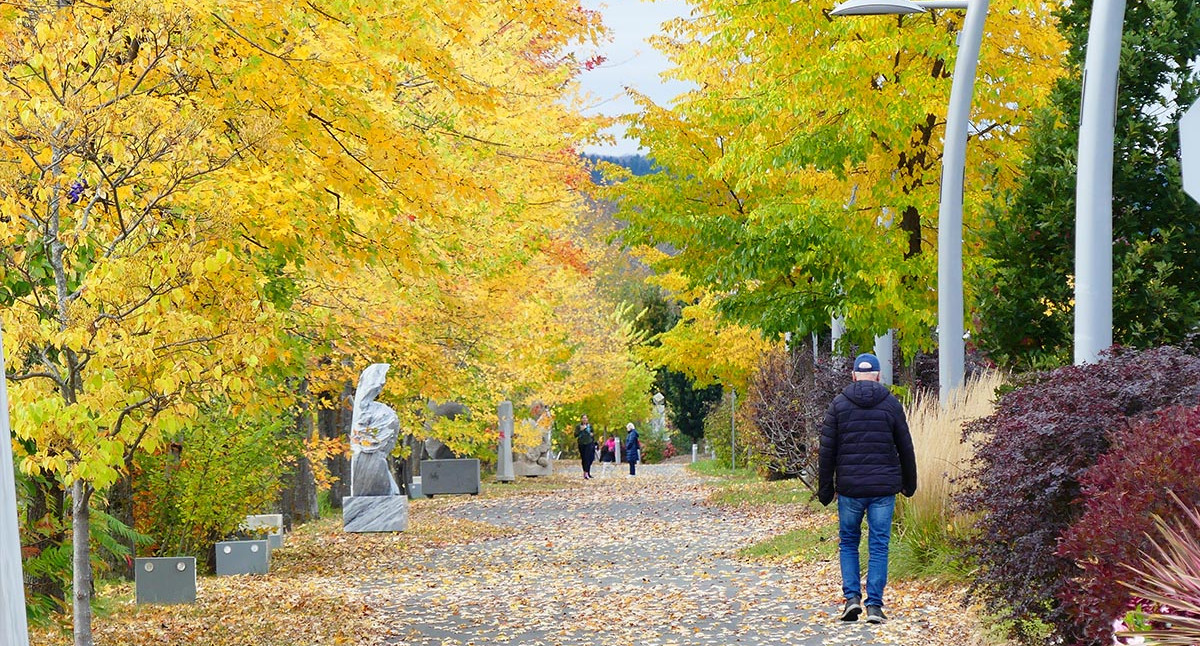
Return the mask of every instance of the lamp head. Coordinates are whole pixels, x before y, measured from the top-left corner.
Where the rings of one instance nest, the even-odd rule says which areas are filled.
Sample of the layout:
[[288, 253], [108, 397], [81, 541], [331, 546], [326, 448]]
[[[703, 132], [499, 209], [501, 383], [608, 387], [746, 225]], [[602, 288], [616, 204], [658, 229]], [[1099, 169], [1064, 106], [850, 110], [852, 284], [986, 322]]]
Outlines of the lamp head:
[[838, 16], [861, 15], [886, 15], [919, 13], [927, 11], [924, 7], [910, 0], [847, 0], [836, 6], [829, 15]]

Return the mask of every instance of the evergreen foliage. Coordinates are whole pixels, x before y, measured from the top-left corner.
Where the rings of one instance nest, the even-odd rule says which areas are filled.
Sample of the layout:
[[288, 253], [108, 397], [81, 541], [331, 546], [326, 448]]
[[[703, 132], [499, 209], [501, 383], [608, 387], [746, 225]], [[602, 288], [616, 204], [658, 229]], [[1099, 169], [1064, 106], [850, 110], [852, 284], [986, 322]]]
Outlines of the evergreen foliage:
[[722, 398], [722, 388], [718, 383], [701, 388], [696, 387], [692, 379], [683, 373], [661, 368], [658, 372], [656, 384], [668, 402], [668, 417], [676, 429], [691, 438], [691, 442], [698, 442], [704, 432], [704, 419], [713, 406]]
[[[1200, 310], [1192, 288], [1200, 278], [1200, 227], [1200, 207], [1182, 192], [1177, 121], [1200, 92], [1200, 69], [1194, 56], [1200, 49], [1200, 4], [1187, 0], [1130, 0], [1126, 7], [1116, 124], [1113, 200], [1114, 342], [1143, 348], [1179, 340], [1200, 322]], [[1039, 112], [1032, 128], [1023, 184], [990, 206], [995, 223], [984, 236], [986, 263], [980, 295], [981, 344], [998, 363], [1024, 369], [1068, 364], [1072, 352], [1076, 166], [1082, 67], [1092, 2], [1065, 4], [1060, 10], [1061, 30], [1071, 46], [1068, 55], [1069, 74], [1058, 80], [1050, 105]]]
[[591, 181], [596, 185], [610, 183], [614, 179], [605, 174], [602, 165], [606, 163], [615, 165], [628, 170], [631, 175], [637, 177], [656, 173], [661, 170], [656, 164], [653, 158], [642, 155], [627, 155], [615, 156], [588, 154], [584, 153], [582, 157], [587, 163], [590, 170]]

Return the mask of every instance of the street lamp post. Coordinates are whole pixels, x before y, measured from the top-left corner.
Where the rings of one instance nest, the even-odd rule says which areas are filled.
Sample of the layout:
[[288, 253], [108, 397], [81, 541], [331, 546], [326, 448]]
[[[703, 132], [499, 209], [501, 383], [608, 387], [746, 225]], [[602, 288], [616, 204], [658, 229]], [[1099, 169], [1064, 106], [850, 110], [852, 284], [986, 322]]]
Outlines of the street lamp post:
[[731, 391], [731, 470], [736, 470], [736, 423], [735, 419], [736, 415], [736, 401], [737, 397], [736, 392], [736, 388], [732, 388]]
[[1118, 71], [1124, 19], [1125, 0], [1094, 0], [1084, 67], [1078, 150], [1076, 193], [1074, 363], [1079, 364], [1097, 361], [1100, 352], [1112, 344], [1112, 215], [1114, 137]]
[[2, 348], [2, 330], [0, 330], [0, 644], [16, 646], [27, 646], [28, 638], [21, 561], [20, 541], [18, 531], [14, 467], [12, 454], [5, 367]]
[[829, 12], [834, 16], [920, 13], [932, 9], [960, 9], [966, 11], [952, 82], [944, 142], [938, 228], [938, 326], [940, 399], [945, 404], [953, 391], [963, 384], [965, 368], [962, 245], [963, 215], [963, 187], [965, 172], [965, 157], [971, 103], [989, 0], [912, 1], [908, 0], [848, 0]]

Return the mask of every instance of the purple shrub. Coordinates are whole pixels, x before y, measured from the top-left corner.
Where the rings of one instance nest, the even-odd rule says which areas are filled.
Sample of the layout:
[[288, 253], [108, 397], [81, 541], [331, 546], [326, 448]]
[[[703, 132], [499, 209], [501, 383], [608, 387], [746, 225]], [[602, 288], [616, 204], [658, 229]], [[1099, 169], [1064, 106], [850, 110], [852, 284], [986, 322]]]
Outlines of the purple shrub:
[[753, 421], [756, 432], [752, 439], [756, 447], [767, 459], [767, 466], [772, 476], [791, 477], [800, 476], [810, 488], [815, 487], [815, 469], [821, 422], [829, 402], [850, 382], [848, 360], [840, 357], [814, 362], [810, 353], [778, 351], [765, 355], [750, 386], [743, 413]]
[[1103, 456], [1081, 479], [1085, 512], [1064, 534], [1058, 548], [1059, 556], [1079, 565], [1080, 571], [1062, 599], [1067, 610], [1082, 630], [1085, 643], [1104, 644], [1109, 642], [1113, 619], [1123, 616], [1131, 601], [1130, 591], [1112, 582], [1129, 577], [1125, 565], [1137, 563], [1139, 554], [1150, 549], [1149, 533], [1154, 529], [1153, 516], [1171, 519], [1182, 515], [1171, 494], [1193, 507], [1200, 506], [1200, 408], [1169, 408], [1116, 433], [1112, 439], [1113, 449]]
[[1027, 377], [1025, 383], [1001, 396], [995, 414], [968, 424], [964, 433], [977, 447], [964, 489], [955, 500], [963, 511], [977, 516], [976, 532], [967, 546], [968, 555], [980, 568], [972, 587], [992, 612], [1020, 619], [1037, 618], [1052, 625], [1069, 644], [1083, 637], [1080, 628], [1060, 601], [1081, 571], [1073, 562], [1057, 553], [1059, 537], [1083, 514], [1080, 482], [1084, 475], [1109, 448], [1112, 434], [1126, 429], [1131, 419], [1171, 405], [1195, 405], [1200, 391], [1200, 358], [1171, 346], [1142, 351], [1115, 348], [1097, 364], [1071, 366]]

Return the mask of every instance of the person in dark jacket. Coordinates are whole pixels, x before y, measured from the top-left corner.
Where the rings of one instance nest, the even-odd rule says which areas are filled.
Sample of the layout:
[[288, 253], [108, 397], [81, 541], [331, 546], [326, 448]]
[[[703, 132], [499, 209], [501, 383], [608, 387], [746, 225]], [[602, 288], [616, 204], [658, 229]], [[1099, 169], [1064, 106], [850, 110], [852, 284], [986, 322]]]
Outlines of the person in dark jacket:
[[845, 603], [840, 618], [846, 621], [855, 621], [863, 611], [859, 548], [863, 518], [867, 520], [869, 558], [866, 579], [866, 621], [881, 624], [886, 618], [883, 613], [883, 593], [887, 581], [888, 553], [896, 493], [910, 497], [915, 493], [917, 484], [915, 456], [911, 437], [902, 405], [880, 381], [879, 359], [871, 354], [861, 354], [854, 361], [851, 384], [835, 397], [825, 413], [820, 439], [818, 499], [825, 506], [837, 498], [839, 522], [839, 553]]
[[640, 459], [641, 446], [638, 432], [631, 421], [626, 427], [628, 432], [625, 442], [625, 453], [626, 459], [629, 465], [629, 475], [632, 476], [636, 474], [636, 464]]
[[576, 432], [577, 445], [580, 453], [584, 479], [591, 479], [590, 469], [594, 461], [596, 443], [593, 428], [588, 419], [587, 415], [582, 415], [580, 423], [577, 427]]

